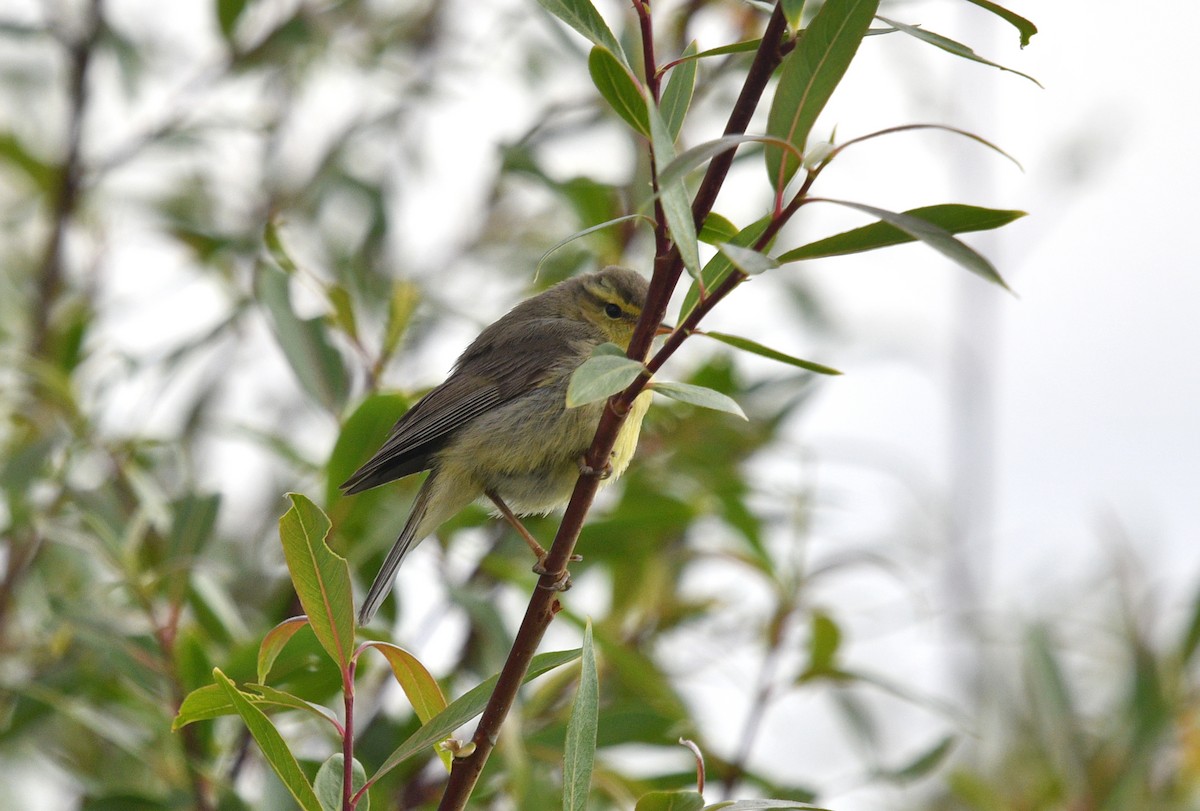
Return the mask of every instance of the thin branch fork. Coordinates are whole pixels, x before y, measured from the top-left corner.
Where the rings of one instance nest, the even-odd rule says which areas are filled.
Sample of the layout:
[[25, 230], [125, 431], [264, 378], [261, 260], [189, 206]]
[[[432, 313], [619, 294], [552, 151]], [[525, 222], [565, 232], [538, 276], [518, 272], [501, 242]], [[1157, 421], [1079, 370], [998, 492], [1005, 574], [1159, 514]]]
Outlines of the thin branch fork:
[[[545, 572], [533, 594], [495, 688], [473, 736], [474, 749], [469, 755], [456, 759], [438, 810], [463, 811], [498, 738], [500, 727], [514, 703], [526, 671], [549, 624], [561, 607], [554, 586], [565, 572], [601, 481], [598, 475], [580, 475], [544, 564]], [[760, 47], [726, 126], [725, 135], [744, 133], [769, 79], [782, 58], [786, 26], [781, 7], [777, 4], [765, 31]], [[645, 359], [683, 268], [678, 250], [656, 239], [656, 256], [645, 307], [628, 349], [629, 358]], [[632, 402], [650, 380], [650, 368], [623, 392], [609, 399], [585, 460], [593, 470], [602, 471]], [[734, 158], [732, 150], [712, 159], [693, 205], [693, 217], [701, 225], [711, 211]], [[688, 322], [692, 327], [744, 278], [733, 273], [693, 310]], [[652, 361], [655, 370], [679, 346], [689, 330], [677, 329]], [[652, 42], [644, 35], [643, 54], [648, 61], [647, 81], [654, 81], [655, 74]], [[650, 34], [648, 2], [635, 0], [644, 34]], [[658, 210], [659, 229], [665, 230], [665, 219]]]

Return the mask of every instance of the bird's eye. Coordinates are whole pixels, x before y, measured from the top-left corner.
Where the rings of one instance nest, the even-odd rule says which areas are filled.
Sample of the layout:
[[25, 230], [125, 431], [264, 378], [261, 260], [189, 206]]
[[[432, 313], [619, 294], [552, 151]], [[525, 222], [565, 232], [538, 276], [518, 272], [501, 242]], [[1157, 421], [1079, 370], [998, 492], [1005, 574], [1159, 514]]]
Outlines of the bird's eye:
[[611, 319], [619, 319], [623, 314], [622, 309], [617, 305], [613, 303], [608, 303], [605, 307], [605, 314]]

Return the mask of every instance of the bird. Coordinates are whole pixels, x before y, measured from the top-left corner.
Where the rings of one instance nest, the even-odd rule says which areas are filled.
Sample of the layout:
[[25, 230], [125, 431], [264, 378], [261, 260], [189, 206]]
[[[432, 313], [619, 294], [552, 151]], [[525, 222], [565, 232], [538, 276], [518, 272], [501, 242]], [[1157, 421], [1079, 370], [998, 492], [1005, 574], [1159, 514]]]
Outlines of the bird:
[[[414, 500], [410, 514], [359, 608], [359, 625], [368, 624], [390, 591], [397, 571], [408, 553], [443, 523], [475, 501], [486, 499], [523, 537], [538, 558], [537, 572], [546, 553], [515, 516], [547, 513], [568, 501], [578, 477], [589, 469], [584, 461], [605, 406], [603, 401], [568, 408], [566, 396], [572, 374], [600, 344], [613, 343], [626, 351], [647, 298], [648, 283], [638, 272], [611, 265], [599, 271], [569, 278], [526, 300], [484, 329], [459, 357], [446, 380], [424, 396], [397, 420], [380, 449], [340, 486], [347, 496], [423, 471], [430, 471]], [[617, 437], [608, 465], [601, 473], [605, 483], [617, 479], [631, 461], [651, 395], [645, 390], [635, 399]]]

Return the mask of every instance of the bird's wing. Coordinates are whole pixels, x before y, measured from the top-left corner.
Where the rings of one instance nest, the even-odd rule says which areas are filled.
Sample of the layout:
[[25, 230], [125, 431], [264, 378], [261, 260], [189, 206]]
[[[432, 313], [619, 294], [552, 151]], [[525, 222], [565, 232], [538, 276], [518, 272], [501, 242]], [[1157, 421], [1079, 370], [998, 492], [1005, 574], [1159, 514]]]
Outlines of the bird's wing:
[[459, 359], [449, 378], [430, 392], [401, 417], [378, 452], [341, 486], [349, 495], [431, 467], [434, 456], [445, 444], [455, 430], [481, 414], [544, 384], [549, 375], [569, 359], [586, 353], [588, 344], [597, 342], [585, 325], [562, 319], [548, 319], [527, 325], [516, 337], [509, 335], [503, 347], [497, 346], [498, 322], [478, 337]]

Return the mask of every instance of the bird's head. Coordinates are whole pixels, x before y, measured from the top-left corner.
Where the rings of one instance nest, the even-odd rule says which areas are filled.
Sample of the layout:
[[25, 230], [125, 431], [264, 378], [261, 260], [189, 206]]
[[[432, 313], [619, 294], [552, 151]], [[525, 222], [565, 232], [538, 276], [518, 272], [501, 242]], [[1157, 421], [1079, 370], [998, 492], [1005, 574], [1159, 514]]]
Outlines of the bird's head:
[[573, 296], [579, 317], [596, 327], [608, 340], [624, 349], [628, 346], [645, 303], [648, 287], [647, 281], [636, 272], [625, 268], [610, 266], [599, 272], [575, 278], [578, 285]]

